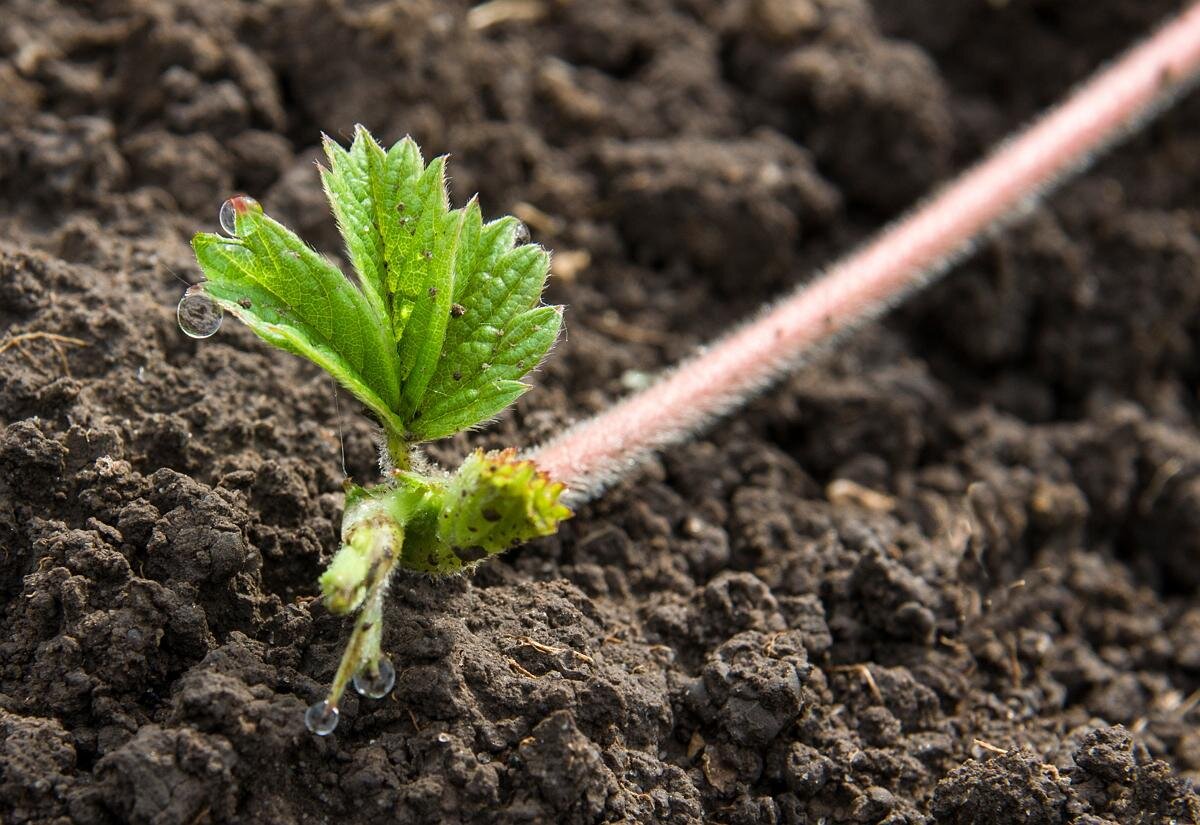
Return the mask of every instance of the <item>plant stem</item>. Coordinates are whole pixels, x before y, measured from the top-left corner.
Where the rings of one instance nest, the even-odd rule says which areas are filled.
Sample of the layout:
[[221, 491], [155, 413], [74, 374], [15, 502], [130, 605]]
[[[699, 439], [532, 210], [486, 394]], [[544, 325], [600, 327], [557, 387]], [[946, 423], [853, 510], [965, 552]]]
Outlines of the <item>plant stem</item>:
[[706, 350], [663, 375], [656, 383], [591, 419], [578, 424], [529, 455], [541, 469], [567, 484], [571, 503], [591, 499], [658, 449], [688, 440], [714, 420], [739, 406], [801, 363], [818, 346], [856, 329], [936, 278], [967, 253], [981, 235], [1019, 216], [1028, 206], [1169, 105], [1194, 83], [1200, 63], [1200, 5], [1198, 1], [1016, 136], [1004, 141], [987, 157], [871, 241]]
[[391, 576], [400, 557], [404, 538], [404, 528], [388, 515], [370, 508], [365, 511], [368, 517], [345, 528], [348, 535], [361, 530], [368, 550], [368, 568], [365, 579], [365, 598], [326, 699], [327, 707], [337, 708], [346, 687], [355, 675], [365, 668], [376, 669], [381, 654], [383, 602]]
[[378, 662], [380, 654], [383, 592], [375, 592], [370, 595], [360, 611], [350, 638], [347, 643], [326, 699], [328, 706], [335, 708], [339, 705], [346, 688], [357, 672]]
[[391, 469], [403, 471], [411, 470], [411, 443], [404, 435], [385, 425], [384, 432], [384, 450], [381, 462], [387, 465], [384, 469]]

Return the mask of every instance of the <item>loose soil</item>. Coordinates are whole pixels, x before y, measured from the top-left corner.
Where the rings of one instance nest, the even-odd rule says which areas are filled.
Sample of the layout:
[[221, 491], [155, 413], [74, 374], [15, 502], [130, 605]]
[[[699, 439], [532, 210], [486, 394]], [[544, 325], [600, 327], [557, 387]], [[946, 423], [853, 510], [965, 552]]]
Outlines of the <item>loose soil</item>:
[[515, 211], [558, 257], [547, 298], [568, 305], [567, 335], [513, 414], [489, 429], [432, 447], [448, 463], [473, 446], [530, 445], [611, 401], [874, 230], [1179, 6], [1163, 0], [586, 0], [508, 3], [528, 18], [488, 21], [461, 0], [238, 2], [231, 0], [7, 0], [0, 9], [0, 812], [3, 823], [719, 822], [724, 823], [1145, 823], [1198, 821], [1191, 781], [1200, 771], [1200, 430], [1200, 277], [1200, 97], [1187, 102], [964, 262], [944, 282], [686, 447], [674, 450], [580, 512], [564, 531], [450, 581], [402, 577], [389, 606], [386, 644], [400, 675], [388, 700], [348, 699], [335, 736], [311, 737], [300, 718], [329, 682], [349, 626], [314, 599], [316, 575], [335, 548], [343, 478], [375, 479], [372, 427], [314, 368], [267, 348], [234, 322], [201, 343], [181, 336], [173, 315], [184, 282], [199, 279], [186, 242], [233, 192], [246, 191], [332, 256], [339, 244], [313, 169], [320, 131], [345, 137], [357, 121], [389, 140], [411, 132], [430, 153], [451, 152], [455, 202], [479, 192], [487, 214]]

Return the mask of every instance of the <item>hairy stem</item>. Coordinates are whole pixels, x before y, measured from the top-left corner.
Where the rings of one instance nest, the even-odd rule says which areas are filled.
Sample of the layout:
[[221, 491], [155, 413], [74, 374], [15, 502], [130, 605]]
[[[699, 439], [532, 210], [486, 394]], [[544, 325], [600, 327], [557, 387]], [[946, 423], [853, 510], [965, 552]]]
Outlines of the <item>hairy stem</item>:
[[1016, 136], [1005, 141], [987, 157], [865, 245], [706, 350], [661, 377], [654, 385], [571, 429], [528, 455], [549, 475], [568, 484], [570, 503], [591, 499], [656, 450], [686, 440], [720, 416], [741, 405], [805, 359], [817, 347], [855, 329], [938, 277], [967, 252], [982, 234], [1006, 223], [1066, 178], [1082, 170], [1099, 153], [1138, 129], [1194, 84], [1200, 63], [1200, 5], [1198, 1]]
[[326, 701], [328, 708], [336, 708], [347, 686], [356, 674], [366, 669], [376, 673], [381, 653], [383, 602], [391, 576], [401, 555], [404, 535], [403, 526], [380, 510], [367, 510], [369, 517], [348, 526], [349, 540], [366, 549], [367, 570], [364, 579], [365, 595], [349, 641], [346, 646]]
[[382, 622], [382, 592], [368, 598], [356, 620], [353, 632], [345, 648], [326, 700], [329, 707], [337, 708], [346, 688], [355, 675], [364, 669], [377, 666], [380, 653]]
[[383, 452], [380, 463], [386, 464], [385, 469], [390, 470], [408, 471], [412, 469], [412, 461], [411, 457], [412, 445], [405, 435], [385, 426]]

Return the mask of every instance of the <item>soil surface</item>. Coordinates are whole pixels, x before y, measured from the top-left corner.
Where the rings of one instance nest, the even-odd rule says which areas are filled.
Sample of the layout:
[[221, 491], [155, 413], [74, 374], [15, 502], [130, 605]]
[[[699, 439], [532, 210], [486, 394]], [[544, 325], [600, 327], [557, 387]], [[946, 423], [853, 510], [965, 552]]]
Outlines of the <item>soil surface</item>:
[[479, 191], [486, 215], [514, 211], [557, 256], [547, 299], [568, 305], [567, 335], [514, 413], [487, 431], [433, 446], [432, 455], [450, 463], [472, 446], [528, 446], [612, 401], [879, 227], [1180, 5], [1160, 0], [515, 0], [473, 8], [461, 0], [98, 0], [6, 0], [0, 21], [0, 821], [16, 823], [718, 822], [723, 823], [1146, 823], [1198, 821], [1200, 684], [1200, 321], [1200, 98], [1192, 98], [963, 263], [945, 281], [686, 447], [673, 451], [578, 513], [562, 533], [491, 561], [469, 579], [402, 578], [395, 587], [384, 640], [400, 675], [388, 700], [348, 699], [334, 736], [308, 735], [301, 713], [328, 685], [349, 626], [314, 600], [316, 576], [335, 548], [343, 479], [375, 480], [372, 425], [312, 367], [263, 345], [232, 321], [206, 342], [183, 337], [173, 315], [185, 283], [200, 278], [186, 242], [233, 192], [246, 191], [332, 256], [339, 245], [313, 166], [321, 131], [346, 138], [357, 121], [388, 141], [411, 132], [430, 154], [450, 152], [456, 203]]

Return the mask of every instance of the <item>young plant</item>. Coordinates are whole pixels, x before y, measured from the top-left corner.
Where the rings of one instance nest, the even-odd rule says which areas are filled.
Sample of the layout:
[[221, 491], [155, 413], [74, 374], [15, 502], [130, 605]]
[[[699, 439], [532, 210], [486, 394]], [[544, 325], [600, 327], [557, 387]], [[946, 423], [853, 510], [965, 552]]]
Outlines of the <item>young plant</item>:
[[220, 223], [227, 235], [198, 233], [191, 243], [206, 280], [187, 292], [179, 306], [180, 327], [197, 338], [214, 333], [224, 309], [270, 344], [314, 361], [358, 398], [381, 425], [381, 461], [387, 481], [371, 488], [348, 484], [340, 548], [319, 580], [324, 601], [334, 614], [359, 613], [327, 698], [309, 708], [305, 721], [314, 733], [329, 734], [337, 724], [339, 701], [349, 681], [364, 696], [379, 698], [392, 690], [396, 672], [382, 650], [382, 606], [392, 573], [400, 568], [436, 575], [459, 573], [516, 544], [554, 532], [570, 512], [559, 500], [564, 488], [511, 450], [473, 453], [454, 475], [432, 467], [420, 455], [418, 444], [477, 426], [501, 413], [529, 388], [520, 379], [537, 366], [558, 339], [562, 308], [540, 304], [549, 268], [549, 253], [528, 241], [523, 225], [511, 216], [485, 223], [475, 199], [459, 210], [449, 208], [442, 157], [425, 164], [416, 143], [406, 138], [387, 151], [359, 126], [349, 150], [325, 139], [328, 166], [320, 174], [358, 280], [352, 281], [244, 195], [230, 199], [221, 208]]

